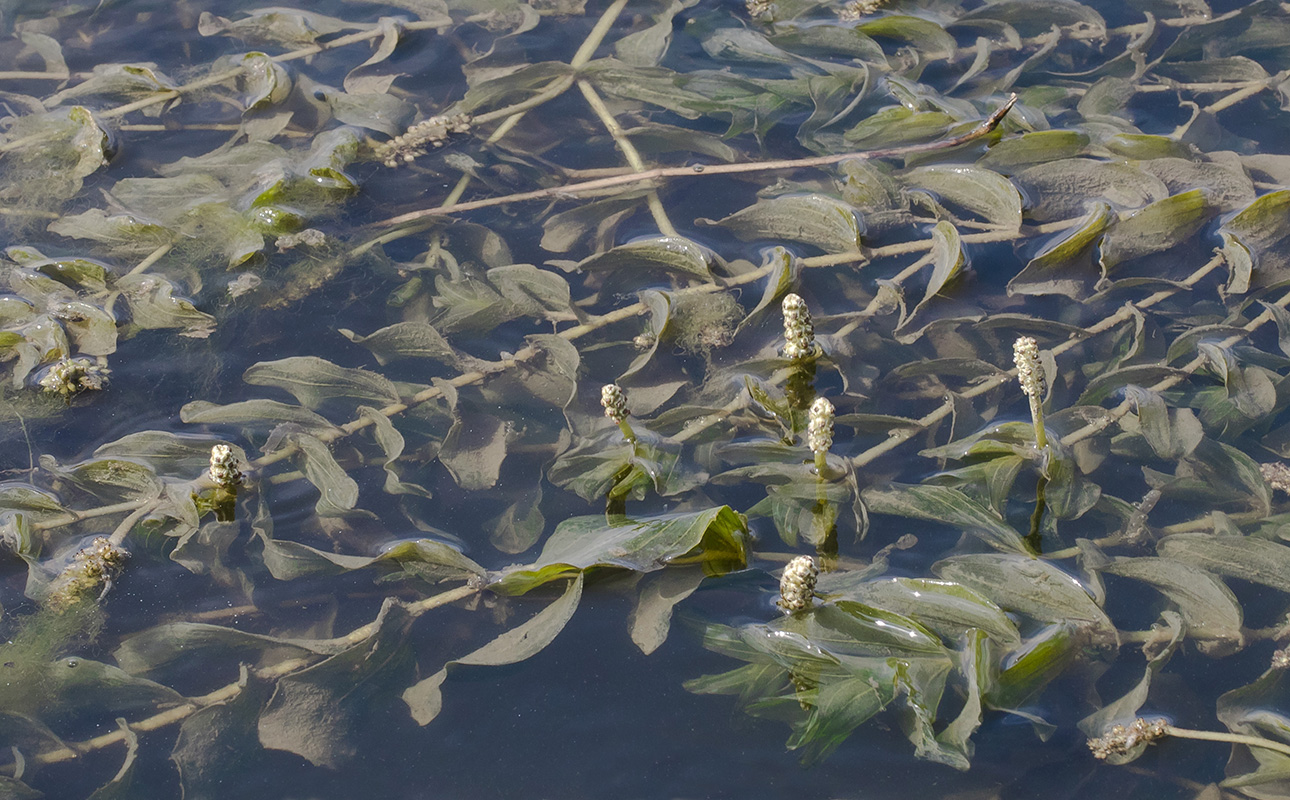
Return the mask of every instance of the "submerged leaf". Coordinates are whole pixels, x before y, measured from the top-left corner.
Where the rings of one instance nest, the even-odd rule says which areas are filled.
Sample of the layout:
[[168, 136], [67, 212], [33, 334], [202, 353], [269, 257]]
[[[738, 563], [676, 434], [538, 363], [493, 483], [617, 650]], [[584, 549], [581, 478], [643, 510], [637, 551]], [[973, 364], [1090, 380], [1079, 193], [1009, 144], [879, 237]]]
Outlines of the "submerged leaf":
[[484, 646], [463, 657], [449, 661], [439, 672], [409, 687], [402, 696], [416, 722], [424, 727], [438, 715], [443, 702], [440, 688], [448, 676], [447, 668], [464, 665], [497, 666], [516, 663], [528, 659], [546, 647], [563, 629], [577, 608], [582, 594], [584, 576], [577, 574], [572, 576], [563, 595], [524, 623], [502, 634]]
[[761, 201], [718, 221], [702, 220], [707, 224], [721, 225], [743, 240], [790, 240], [816, 247], [828, 253], [856, 252], [860, 244], [861, 226], [855, 211], [841, 201], [820, 194], [783, 196]]

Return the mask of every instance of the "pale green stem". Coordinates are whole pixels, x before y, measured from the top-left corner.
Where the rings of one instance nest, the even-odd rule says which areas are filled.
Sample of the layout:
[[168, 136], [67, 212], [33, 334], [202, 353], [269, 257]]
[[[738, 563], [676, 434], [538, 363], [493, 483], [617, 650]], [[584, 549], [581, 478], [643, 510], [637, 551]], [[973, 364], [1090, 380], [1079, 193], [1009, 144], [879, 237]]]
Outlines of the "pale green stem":
[[[600, 96], [587, 80], [578, 80], [577, 85], [586, 100], [616, 143], [631, 168], [637, 173], [646, 172], [646, 167], [642, 158]], [[652, 215], [661, 232], [666, 236], [673, 237], [679, 236], [660, 200], [656, 190], [650, 189], [647, 194], [647, 202]]]
[[1042, 403], [1042, 398], [1037, 395], [1028, 395], [1031, 416], [1036, 439], [1036, 445], [1038, 449], [1042, 451], [1046, 448], [1048, 444], [1044, 422]]
[[1178, 738], [1244, 745], [1251, 748], [1259, 748], [1274, 751], [1290, 757], [1290, 744], [1255, 736], [1240, 734], [1179, 728], [1171, 725], [1166, 725], [1167, 735]]
[[637, 437], [629, 423], [626, 419], [622, 419], [616, 421], [619, 428], [623, 435], [631, 444], [635, 445], [638, 441]]

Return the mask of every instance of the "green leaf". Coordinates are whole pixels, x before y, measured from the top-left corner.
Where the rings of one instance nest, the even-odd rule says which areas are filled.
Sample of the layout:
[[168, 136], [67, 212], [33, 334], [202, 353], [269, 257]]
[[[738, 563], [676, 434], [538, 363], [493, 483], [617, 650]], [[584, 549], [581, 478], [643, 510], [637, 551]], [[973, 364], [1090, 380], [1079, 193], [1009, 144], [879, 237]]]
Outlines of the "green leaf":
[[995, 20], [1012, 26], [1023, 36], [1035, 36], [1049, 31], [1053, 26], [1066, 27], [1077, 27], [1093, 39], [1105, 39], [1107, 31], [1105, 20], [1093, 8], [1070, 0], [1004, 0], [971, 10], [959, 18], [959, 24], [981, 20]]
[[[1225, 223], [1219, 231], [1230, 244], [1225, 250], [1240, 246], [1251, 260], [1253, 271], [1249, 283], [1250, 288], [1262, 288], [1290, 279], [1290, 256], [1287, 252], [1286, 241], [1290, 236], [1290, 190], [1277, 190], [1257, 199]], [[1231, 291], [1241, 291], [1235, 285]]]
[[1110, 228], [1102, 242], [1100, 264], [1107, 274], [1121, 263], [1179, 245], [1192, 237], [1214, 213], [1203, 190], [1197, 189], [1157, 201], [1121, 219]]
[[804, 243], [830, 253], [845, 253], [856, 252], [860, 243], [861, 228], [855, 211], [841, 201], [824, 195], [810, 194], [783, 196], [761, 201], [718, 221], [698, 220], [702, 224], [721, 225], [743, 240], [786, 240]]
[[172, 296], [178, 287], [168, 280], [148, 273], [121, 277], [115, 284], [129, 305], [132, 323], [144, 329], [180, 329], [181, 335], [193, 338], [206, 338], [214, 331], [216, 324], [215, 317], [199, 310], [188, 300]]
[[997, 173], [979, 167], [956, 165], [938, 165], [914, 169], [902, 176], [905, 184], [933, 192], [945, 203], [962, 208], [989, 222], [1010, 230], [1018, 230], [1022, 220], [1021, 198], [1013, 184]]
[[183, 422], [193, 424], [231, 424], [262, 429], [274, 428], [283, 423], [298, 425], [308, 430], [333, 430], [334, 426], [325, 418], [303, 407], [265, 399], [252, 399], [223, 405], [202, 401], [194, 401], [186, 404], [181, 408], [180, 417]]
[[984, 595], [1005, 610], [1022, 614], [1041, 622], [1085, 623], [1093, 627], [1097, 636], [1106, 642], [1115, 643], [1118, 639], [1114, 626], [1083, 585], [1074, 577], [1048, 562], [1027, 556], [1007, 554], [974, 554], [949, 557], [934, 564], [931, 570], [940, 577], [966, 585]]
[[247, 16], [234, 21], [203, 11], [198, 22], [198, 32], [203, 36], [227, 35], [253, 43], [284, 45], [294, 49], [313, 44], [320, 37], [339, 32], [349, 27], [343, 20], [321, 14], [286, 8], [273, 8], [249, 12]]
[[1290, 592], [1290, 547], [1280, 543], [1251, 537], [1218, 536], [1200, 533], [1181, 533], [1162, 538], [1157, 545], [1157, 551], [1161, 557], [1174, 560], [1221, 576], [1252, 582], [1284, 592]]
[[150, 467], [134, 461], [114, 458], [95, 458], [67, 468], [62, 468], [52, 456], [45, 454], [40, 457], [41, 468], [102, 499], [109, 500], [134, 499], [150, 499], [158, 496], [162, 486], [154, 470]]
[[495, 416], [488, 414], [461, 415], [454, 423], [444, 440], [438, 455], [440, 461], [448, 470], [461, 488], [467, 490], [478, 490], [490, 488], [497, 483], [502, 463], [506, 457], [509, 425]]
[[667, 640], [674, 608], [693, 593], [707, 576], [701, 567], [680, 567], [650, 574], [644, 577], [640, 583], [637, 599], [629, 618], [629, 631], [633, 642], [647, 655], [651, 654]]
[[1051, 243], [1043, 247], [1007, 285], [1008, 295], [1034, 295], [1061, 294], [1076, 300], [1085, 298], [1090, 292], [1096, 276], [1091, 263], [1090, 252], [1093, 245], [1110, 226], [1114, 217], [1109, 206], [1100, 203], [1068, 233], [1058, 235]]
[[339, 329], [340, 333], [352, 342], [361, 345], [373, 353], [379, 364], [384, 365], [396, 360], [425, 358], [450, 366], [457, 366], [460, 360], [456, 352], [444, 337], [430, 324], [420, 321], [406, 321], [382, 328], [366, 336], [359, 335], [348, 329]]
[[869, 488], [862, 493], [863, 500], [871, 513], [887, 514], [931, 521], [963, 529], [997, 550], [1014, 553], [1028, 553], [1029, 549], [1020, 534], [995, 513], [958, 490], [949, 487], [929, 485], [906, 485], [892, 483], [887, 489]]
[[678, 561], [703, 565], [706, 570], [716, 573], [743, 566], [746, 559], [745, 541], [746, 527], [742, 518], [726, 505], [702, 511], [633, 519], [622, 517], [606, 519], [602, 516], [575, 517], [560, 523], [533, 564], [508, 569], [489, 587], [504, 594], [522, 594], [548, 582], [572, 576], [594, 568], [617, 568], [643, 572], [652, 572]]
[[583, 575], [577, 574], [572, 576], [563, 595], [525, 622], [505, 632], [484, 646], [461, 658], [448, 661], [440, 671], [408, 688], [402, 696], [414, 720], [422, 727], [434, 719], [442, 708], [441, 686], [447, 678], [449, 667], [464, 666], [497, 666], [516, 663], [528, 659], [542, 650], [563, 630], [579, 604], [583, 587]]
[[846, 132], [843, 137], [848, 144], [871, 149], [899, 146], [938, 139], [944, 136], [958, 121], [952, 115], [939, 111], [914, 112], [903, 106], [897, 106], [877, 112]]
[[1240, 649], [1244, 644], [1242, 632], [1242, 610], [1235, 596], [1223, 583], [1204, 571], [1174, 558], [1143, 558], [1119, 558], [1102, 567], [1101, 571], [1143, 582], [1157, 589], [1173, 603], [1186, 624], [1187, 635], [1202, 640], [1199, 647], [1208, 655], [1216, 657], [1226, 655]]
[[557, 274], [526, 264], [516, 264], [487, 270], [487, 278], [508, 302], [515, 306], [521, 314], [534, 318], [556, 320], [568, 319], [572, 311], [569, 283]]
[[[710, 264], [714, 256], [708, 249], [688, 239], [677, 237], [660, 236], [655, 238], [640, 240], [615, 247], [607, 252], [589, 257], [578, 264], [578, 268], [585, 271], [624, 271], [634, 275], [638, 273], [658, 271], [673, 273], [706, 281], [711, 280]], [[642, 278], [638, 278], [640, 283], [648, 283]]]
[[988, 152], [976, 163], [980, 166], [1006, 172], [1023, 167], [1068, 159], [1082, 154], [1089, 145], [1090, 139], [1086, 134], [1067, 130], [1031, 131], [1015, 138], [1006, 138], [991, 146]]
[[950, 222], [942, 220], [933, 227], [931, 254], [933, 269], [923, 298], [914, 309], [902, 318], [894, 333], [899, 342], [909, 342], [917, 338], [921, 330], [910, 331], [920, 323], [926, 328], [925, 314], [928, 307], [947, 292], [948, 288], [960, 278], [967, 261], [958, 230]]
[[1168, 187], [1158, 178], [1126, 164], [1094, 161], [1090, 159], [1077, 158], [1056, 161], [1028, 168], [1014, 176], [1014, 181], [1031, 198], [1032, 204], [1028, 210], [1028, 216], [1038, 221], [1068, 219], [1086, 214], [1089, 206], [1099, 200], [1121, 208], [1136, 209], [1169, 196]]
[[944, 639], [953, 640], [972, 629], [979, 629], [1010, 651], [1020, 645], [1021, 639], [1016, 627], [996, 604], [980, 593], [966, 586], [954, 582], [930, 579], [897, 577], [874, 580], [859, 584], [847, 590], [845, 595], [871, 606], [891, 611], [915, 620], [938, 633]]
[[316, 512], [321, 516], [342, 516], [357, 505], [359, 488], [357, 484], [336, 461], [328, 445], [316, 437], [302, 432], [288, 434], [286, 441], [295, 446], [298, 454], [296, 458], [307, 478], [321, 493], [315, 505]]
[[228, 782], [251, 766], [259, 750], [257, 738], [257, 720], [273, 688], [273, 683], [254, 677], [244, 665], [239, 680], [239, 692], [230, 699], [201, 708], [183, 721], [170, 756], [179, 773], [180, 783], [185, 800], [217, 800], [222, 797]]
[[392, 382], [378, 374], [359, 369], [341, 367], [329, 361], [313, 356], [300, 356], [256, 363], [243, 372], [243, 380], [248, 384], [281, 388], [292, 394], [304, 405], [315, 409], [332, 398], [344, 398], [382, 405], [387, 405], [399, 402], [399, 394]]

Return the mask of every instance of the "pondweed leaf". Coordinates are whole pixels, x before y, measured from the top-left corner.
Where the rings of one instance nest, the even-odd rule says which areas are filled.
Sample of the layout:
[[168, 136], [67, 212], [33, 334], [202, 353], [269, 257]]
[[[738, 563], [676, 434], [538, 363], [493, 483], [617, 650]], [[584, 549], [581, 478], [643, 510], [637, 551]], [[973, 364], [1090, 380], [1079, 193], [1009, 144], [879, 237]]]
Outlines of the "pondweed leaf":
[[1011, 649], [1020, 645], [1021, 639], [1016, 627], [1000, 608], [980, 593], [961, 584], [942, 580], [897, 577], [879, 579], [859, 584], [845, 592], [845, 596], [875, 607], [886, 609], [917, 620], [950, 642], [972, 629], [979, 629], [1001, 645]]
[[1100, 640], [1114, 644], [1118, 639], [1115, 627], [1084, 586], [1074, 577], [1050, 563], [1034, 557], [999, 553], [953, 556], [933, 564], [933, 572], [943, 579], [960, 583], [980, 593], [1005, 610], [1018, 613], [1040, 622], [1077, 622], [1090, 626]]
[[383, 406], [400, 401], [398, 392], [390, 381], [379, 374], [360, 369], [341, 367], [329, 361], [314, 356], [303, 356], [257, 363], [246, 370], [242, 378], [248, 384], [281, 388], [295, 396], [303, 405], [315, 408], [334, 398], [347, 398]]
[[273, 689], [273, 683], [254, 677], [244, 665], [238, 683], [238, 693], [233, 698], [204, 707], [187, 718], [182, 724], [170, 758], [177, 768], [184, 799], [189, 800], [217, 800], [230, 777], [251, 766], [259, 750], [257, 735], [258, 718]]
[[1197, 232], [1213, 213], [1205, 192], [1197, 189], [1160, 200], [1122, 218], [1112, 226], [1102, 241], [1100, 263], [1106, 275], [1121, 263], [1182, 244]]
[[534, 564], [506, 569], [489, 587], [504, 594], [522, 594], [546, 583], [580, 574], [589, 569], [599, 567], [651, 572], [675, 563], [701, 564], [705, 570], [715, 574], [742, 567], [746, 559], [746, 526], [742, 518], [726, 505], [702, 511], [638, 518], [592, 516], [571, 518], [559, 524]]
[[1209, 654], [1216, 656], [1233, 653], [1244, 645], [1242, 630], [1242, 610], [1236, 598], [1224, 584], [1208, 573], [1173, 557], [1159, 558], [1116, 558], [1100, 571], [1144, 582], [1161, 592], [1174, 604], [1186, 625], [1186, 636], [1201, 640], [1199, 645]]
[[903, 178], [906, 185], [931, 191], [944, 203], [967, 211], [989, 222], [1009, 230], [1019, 229], [1022, 219], [1021, 197], [1012, 183], [997, 173], [980, 167], [938, 165], [917, 168], [908, 172]]
[[870, 488], [863, 491], [862, 498], [871, 513], [910, 517], [939, 523], [963, 529], [964, 533], [979, 537], [985, 543], [999, 551], [1015, 553], [1030, 553], [1029, 549], [1019, 533], [993, 511], [973, 500], [961, 491], [945, 486], [892, 484], [885, 488]]
[[577, 268], [587, 271], [608, 271], [612, 273], [626, 272], [631, 275], [641, 274], [633, 279], [640, 284], [649, 283], [648, 276], [657, 271], [676, 274], [705, 281], [711, 280], [710, 265], [715, 257], [711, 251], [688, 239], [664, 236], [631, 242], [614, 248], [605, 253], [593, 256], [579, 263]]
[[437, 716], [442, 707], [441, 687], [448, 676], [448, 668], [456, 666], [497, 666], [515, 663], [528, 659], [546, 647], [563, 629], [577, 608], [582, 594], [584, 578], [580, 573], [570, 577], [566, 590], [562, 596], [525, 622], [505, 632], [484, 646], [463, 657], [451, 660], [438, 672], [406, 689], [402, 696], [414, 720], [421, 725], [426, 725]]
[[328, 431], [335, 427], [324, 417], [304, 407], [265, 399], [252, 399], [224, 405], [199, 400], [185, 404], [180, 411], [181, 421], [192, 424], [227, 424], [262, 430], [271, 429], [285, 423], [299, 426], [307, 430]]
[[1157, 551], [1161, 557], [1178, 561], [1227, 578], [1233, 578], [1266, 586], [1284, 592], [1290, 592], [1290, 548], [1281, 543], [1245, 536], [1238, 537], [1196, 533], [1178, 533], [1158, 541]]
[[764, 200], [715, 222], [708, 220], [702, 222], [723, 226], [743, 240], [789, 240], [809, 245], [830, 253], [854, 252], [858, 249], [862, 228], [855, 212], [842, 201], [822, 195], [789, 195]]
[[413, 619], [398, 601], [387, 600], [373, 625], [374, 631], [369, 637], [318, 663], [279, 680], [265, 709], [258, 719], [258, 737], [264, 747], [294, 753], [319, 766], [338, 767], [357, 754], [356, 727], [363, 716], [371, 712], [373, 701], [391, 693], [389, 685], [412, 673], [410, 659], [403, 645]]

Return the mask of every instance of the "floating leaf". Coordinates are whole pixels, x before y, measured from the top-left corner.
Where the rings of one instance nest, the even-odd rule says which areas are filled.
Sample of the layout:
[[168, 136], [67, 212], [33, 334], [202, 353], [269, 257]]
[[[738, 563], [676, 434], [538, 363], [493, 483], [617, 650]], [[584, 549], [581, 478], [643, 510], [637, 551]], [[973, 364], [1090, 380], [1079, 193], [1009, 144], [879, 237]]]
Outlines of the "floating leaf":
[[1005, 552], [1028, 553], [1029, 549], [1020, 535], [998, 515], [957, 490], [949, 487], [929, 485], [905, 485], [893, 483], [886, 489], [870, 488], [863, 491], [862, 498], [871, 513], [888, 514], [926, 520], [964, 529], [964, 532], [975, 535], [994, 548]]
[[1059, 236], [1054, 242], [1044, 247], [1008, 284], [1008, 295], [1031, 295], [1060, 294], [1075, 299], [1082, 299], [1090, 292], [1096, 276], [1090, 256], [1092, 246], [1110, 226], [1114, 217], [1108, 205], [1098, 204], [1070, 233]]
[[298, 425], [306, 429], [329, 430], [335, 428], [327, 419], [303, 407], [265, 399], [253, 399], [222, 405], [201, 401], [194, 401], [184, 405], [179, 414], [183, 422], [193, 424], [235, 424], [258, 428], [273, 428], [284, 423]]
[[856, 599], [868, 605], [889, 610], [918, 621], [947, 639], [953, 640], [971, 629], [979, 629], [1007, 648], [1012, 649], [1020, 645], [1021, 639], [1016, 628], [999, 607], [977, 591], [953, 582], [914, 578], [883, 578], [859, 584], [846, 592], [846, 596]]
[[1091, 625], [1099, 636], [1114, 644], [1118, 639], [1114, 626], [1083, 585], [1074, 577], [1048, 562], [1026, 556], [1006, 554], [956, 555], [933, 564], [933, 572], [942, 578], [964, 584], [989, 598], [1005, 610], [1018, 612], [1041, 622], [1081, 622]]
[[258, 718], [273, 689], [272, 683], [256, 678], [243, 666], [236, 695], [230, 699], [209, 705], [195, 712], [182, 722], [170, 759], [177, 767], [184, 800], [216, 800], [221, 796], [227, 781], [244, 770], [258, 752], [257, 733]]
[[1176, 607], [1185, 623], [1188, 635], [1203, 640], [1202, 647], [1207, 654], [1218, 656], [1233, 652], [1243, 646], [1241, 607], [1232, 593], [1225, 585], [1207, 573], [1174, 558], [1144, 558], [1117, 559], [1102, 567], [1102, 571], [1144, 582], [1163, 593]]
[[329, 361], [314, 356], [304, 356], [257, 363], [244, 371], [243, 380], [252, 385], [279, 387], [294, 395], [303, 405], [316, 408], [332, 398], [345, 398], [384, 405], [400, 402], [398, 391], [389, 380], [378, 374], [359, 369], [341, 367]]
[[593, 256], [579, 263], [577, 268], [588, 271], [626, 271], [635, 272], [655, 270], [674, 273], [707, 281], [711, 279], [710, 265], [713, 255], [707, 249], [688, 239], [663, 236], [634, 242], [616, 247], [605, 253]]
[[[1290, 278], [1290, 255], [1286, 254], [1286, 241], [1290, 236], [1290, 190], [1279, 190], [1260, 197], [1224, 224], [1220, 231], [1230, 243], [1228, 248], [1240, 246], [1252, 263], [1253, 273], [1248, 282], [1251, 288], [1269, 286]], [[1240, 291], [1234, 287], [1231, 291]]]
[[861, 230], [855, 211], [840, 201], [821, 194], [783, 196], [761, 201], [718, 221], [702, 220], [706, 224], [715, 224], [726, 228], [742, 240], [788, 240], [804, 243], [830, 253], [855, 252], [859, 246]]
[[1105, 272], [1109, 272], [1122, 262], [1167, 249], [1185, 242], [1201, 228], [1213, 213], [1204, 191], [1196, 189], [1155, 202], [1115, 222], [1102, 241], [1100, 262]]
[[681, 559], [717, 572], [743, 565], [746, 557], [744, 537], [746, 529], [743, 519], [726, 505], [702, 511], [638, 518], [573, 517], [559, 524], [534, 564], [506, 570], [491, 588], [505, 594], [522, 594], [548, 582], [573, 576], [595, 567], [610, 567], [651, 573]]
[[394, 324], [378, 330], [366, 336], [359, 335], [348, 329], [339, 329], [340, 333], [352, 342], [360, 345], [371, 351], [381, 366], [399, 359], [427, 358], [449, 366], [456, 366], [459, 362], [458, 356], [446, 339], [429, 323], [418, 321], [408, 321]]
[[1195, 533], [1181, 533], [1169, 536], [1159, 541], [1157, 551], [1161, 557], [1178, 561], [1224, 577], [1234, 578], [1259, 584], [1284, 592], [1290, 592], [1290, 547], [1280, 543], [1251, 537], [1234, 537]]
[[289, 434], [288, 441], [298, 450], [298, 457], [306, 477], [321, 493], [315, 505], [316, 512], [321, 516], [340, 516], [354, 508], [358, 499], [358, 485], [336, 461], [326, 443], [316, 437], [302, 432]]
[[979, 167], [938, 165], [916, 168], [902, 176], [907, 186], [915, 186], [935, 193], [941, 201], [964, 209], [992, 223], [1011, 230], [1019, 229], [1022, 219], [1021, 199], [1016, 189], [1007, 179], [996, 173]]

